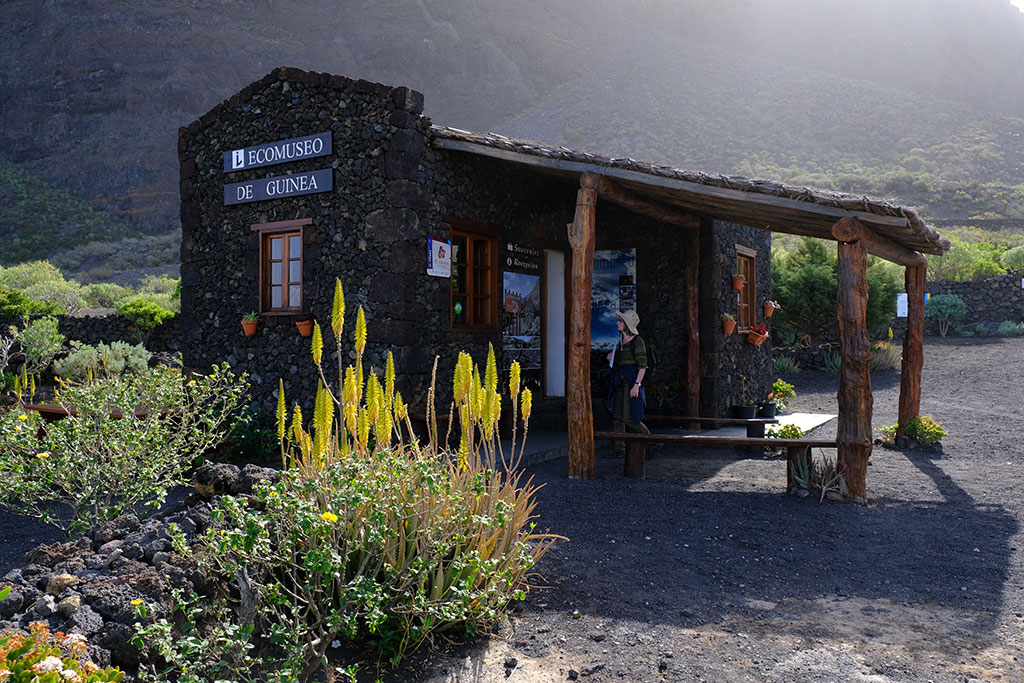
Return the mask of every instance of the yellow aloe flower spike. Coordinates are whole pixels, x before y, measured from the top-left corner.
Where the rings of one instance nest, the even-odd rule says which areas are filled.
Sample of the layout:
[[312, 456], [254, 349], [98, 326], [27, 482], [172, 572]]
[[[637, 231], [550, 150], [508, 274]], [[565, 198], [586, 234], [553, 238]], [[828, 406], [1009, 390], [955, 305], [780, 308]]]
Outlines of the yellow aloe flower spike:
[[396, 392], [393, 404], [394, 416], [396, 420], [403, 420], [407, 417], [408, 409], [403, 400], [400, 392]]
[[521, 367], [518, 361], [512, 361], [510, 369], [510, 382], [509, 386], [511, 395], [513, 399], [517, 398], [520, 390], [521, 376]]
[[521, 396], [521, 411], [524, 422], [528, 421], [532, 410], [532, 392], [528, 389], [523, 389]]
[[279, 442], [283, 441], [286, 430], [286, 410], [285, 395], [283, 383], [283, 379], [279, 379], [279, 393], [276, 417], [277, 417], [277, 433]]
[[36, 390], [35, 375], [30, 376], [30, 381], [29, 392], [30, 396], [34, 396]]
[[336, 285], [334, 295], [332, 310], [332, 328], [335, 338], [340, 337], [344, 324], [345, 303], [342, 285], [340, 279], [336, 279]]
[[489, 348], [485, 372], [485, 386], [488, 391], [493, 393], [497, 391], [497, 386], [498, 380], [497, 376], [496, 361], [493, 345], [489, 342]]
[[365, 348], [367, 336], [367, 332], [365, 316], [362, 307], [359, 307], [357, 315], [357, 319], [355, 333], [355, 349], [358, 355], [362, 355]]
[[301, 443], [302, 441], [303, 430], [302, 426], [303, 418], [300, 406], [296, 403], [294, 407], [292, 423], [293, 436], [294, 436], [296, 442]]
[[14, 389], [17, 399], [20, 402], [22, 398], [22, 386], [20, 376], [15, 377]]
[[385, 407], [390, 410], [393, 401], [395, 381], [395, 368], [394, 363], [393, 354], [390, 350], [387, 356], [385, 374], [384, 403]]
[[355, 392], [356, 379], [354, 367], [350, 365], [345, 370], [344, 380], [342, 394], [342, 401], [346, 406], [356, 404], [356, 390]]
[[315, 365], [319, 367], [321, 365], [323, 345], [323, 341], [321, 329], [318, 322], [314, 322], [314, 326], [312, 340], [312, 354]]
[[366, 446], [369, 440], [369, 433], [370, 421], [368, 420], [367, 411], [363, 409], [359, 411], [357, 422], [357, 430], [359, 443], [364, 447]]
[[371, 373], [367, 385], [367, 397], [366, 404], [368, 421], [372, 424], [376, 423], [381, 406], [381, 389], [379, 381], [375, 373]]
[[27, 388], [28, 384], [27, 364], [22, 366], [21, 384], [23, 388]]

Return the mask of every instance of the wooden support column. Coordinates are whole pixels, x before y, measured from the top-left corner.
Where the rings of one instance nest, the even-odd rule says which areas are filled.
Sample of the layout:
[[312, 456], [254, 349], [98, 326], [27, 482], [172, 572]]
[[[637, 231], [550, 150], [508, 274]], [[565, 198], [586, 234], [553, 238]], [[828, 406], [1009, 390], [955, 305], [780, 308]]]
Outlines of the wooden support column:
[[[691, 416], [700, 416], [700, 332], [699, 319], [700, 241], [699, 230], [686, 231], [683, 237], [683, 245], [684, 249], [683, 264], [685, 284], [685, 306], [687, 333], [685, 370], [686, 384], [686, 405], [685, 414]], [[687, 425], [692, 429], [700, 429], [700, 423]]]
[[595, 478], [595, 465], [592, 402], [590, 374], [591, 330], [591, 310], [596, 224], [597, 176], [586, 172], [580, 179], [574, 222], [567, 227], [572, 254], [570, 323], [567, 399], [569, 449], [569, 478]]
[[923, 343], [925, 312], [926, 265], [906, 267], [905, 281], [908, 303], [907, 329], [903, 343], [901, 378], [898, 413], [898, 423], [896, 436], [903, 436], [909, 420], [919, 416], [921, 393], [921, 379], [923, 364]]
[[838, 287], [837, 304], [841, 365], [838, 395], [838, 414], [837, 437], [839, 465], [843, 474], [846, 496], [856, 502], [866, 503], [866, 470], [872, 447], [872, 419], [873, 397], [871, 391], [870, 364], [870, 344], [866, 324], [868, 291], [867, 276], [867, 248], [862, 242], [845, 243], [840, 241], [838, 248]]

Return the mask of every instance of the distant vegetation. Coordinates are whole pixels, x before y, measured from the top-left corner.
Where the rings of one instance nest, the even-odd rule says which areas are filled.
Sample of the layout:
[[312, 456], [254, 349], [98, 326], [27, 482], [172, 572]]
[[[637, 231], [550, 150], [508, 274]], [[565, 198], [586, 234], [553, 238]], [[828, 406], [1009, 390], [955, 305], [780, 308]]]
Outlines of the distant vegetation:
[[5, 200], [0, 206], [0, 239], [5, 247], [0, 252], [0, 267], [38, 259], [49, 259], [84, 282], [98, 282], [116, 279], [138, 282], [143, 275], [130, 271], [149, 270], [169, 274], [177, 271], [179, 237], [177, 233], [156, 236], [144, 235], [139, 229], [117, 219], [111, 213], [95, 209], [73, 193], [59, 189], [38, 177], [21, 165], [0, 161], [0, 190]]
[[70, 314], [85, 308], [116, 309], [119, 314], [130, 315], [124, 311], [136, 311], [145, 308], [165, 318], [180, 311], [180, 280], [161, 276], [146, 276], [137, 288], [109, 283], [95, 283], [83, 285], [73, 279], [66, 279], [60, 269], [46, 261], [33, 261], [6, 268], [0, 267], [0, 317], [16, 318], [34, 314]]

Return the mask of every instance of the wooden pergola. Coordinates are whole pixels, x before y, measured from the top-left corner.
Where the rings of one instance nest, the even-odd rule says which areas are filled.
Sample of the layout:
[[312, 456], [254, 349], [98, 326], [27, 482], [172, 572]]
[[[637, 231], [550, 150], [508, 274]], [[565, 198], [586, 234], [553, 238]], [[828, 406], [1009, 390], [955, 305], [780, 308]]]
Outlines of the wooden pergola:
[[690, 336], [685, 364], [688, 415], [699, 415], [698, 247], [701, 216], [772, 231], [835, 240], [838, 244], [838, 289], [837, 304], [841, 365], [838, 399], [837, 446], [849, 499], [866, 502], [866, 468], [872, 448], [872, 398], [870, 374], [870, 342], [866, 322], [868, 293], [867, 254], [872, 254], [905, 267], [905, 282], [908, 299], [908, 327], [904, 338], [898, 420], [900, 433], [920, 411], [926, 268], [925, 254], [942, 254], [950, 244], [912, 210], [865, 198], [791, 187], [775, 183], [695, 173], [631, 160], [599, 157], [562, 148], [556, 150], [491, 134], [483, 135], [434, 126], [431, 131], [435, 148], [471, 153], [532, 168], [579, 183], [574, 220], [567, 228], [572, 257], [567, 403], [569, 431], [569, 477], [593, 478], [595, 474], [593, 417], [590, 378], [590, 330], [597, 199], [601, 199], [678, 228], [686, 246], [684, 307]]

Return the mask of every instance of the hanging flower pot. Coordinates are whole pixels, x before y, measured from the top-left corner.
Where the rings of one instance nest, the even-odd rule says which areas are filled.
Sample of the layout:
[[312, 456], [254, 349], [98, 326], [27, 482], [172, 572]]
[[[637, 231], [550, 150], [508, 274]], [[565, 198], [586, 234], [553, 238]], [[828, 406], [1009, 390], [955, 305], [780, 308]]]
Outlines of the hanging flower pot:
[[295, 322], [301, 337], [309, 337], [312, 335], [313, 327], [313, 320], [311, 316], [303, 316], [298, 319]]
[[725, 335], [731, 335], [734, 331], [737, 324], [736, 320], [722, 320], [723, 327], [723, 331]]
[[769, 318], [773, 316], [774, 311], [780, 308], [777, 302], [769, 300], [771, 301], [766, 301], [763, 305], [764, 317]]
[[734, 290], [739, 291], [743, 289], [745, 278], [743, 275], [732, 275], [732, 285]]
[[768, 331], [765, 325], [762, 323], [753, 326], [748, 333], [748, 343], [757, 346], [761, 345], [768, 339], [769, 335]]

